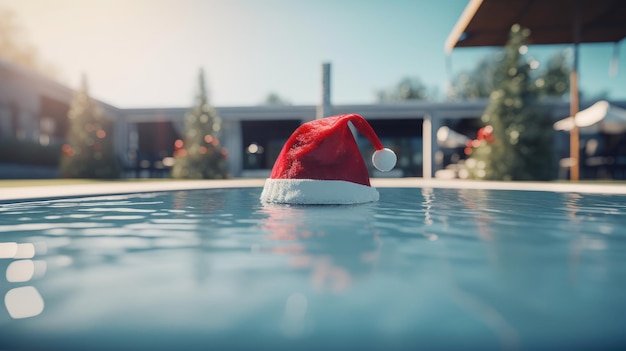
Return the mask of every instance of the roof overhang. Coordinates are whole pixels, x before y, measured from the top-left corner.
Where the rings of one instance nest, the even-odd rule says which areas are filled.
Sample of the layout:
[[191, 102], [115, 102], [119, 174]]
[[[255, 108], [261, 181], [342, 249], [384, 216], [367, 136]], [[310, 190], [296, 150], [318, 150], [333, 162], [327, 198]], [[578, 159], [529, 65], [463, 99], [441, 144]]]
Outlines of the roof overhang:
[[626, 1], [619, 0], [471, 0], [468, 4], [445, 42], [445, 52], [450, 53], [454, 48], [467, 47], [504, 46], [507, 42], [509, 31], [512, 25], [518, 24], [531, 30], [531, 34], [529, 40], [531, 44], [562, 44], [575, 42], [575, 29], [576, 13], [579, 13], [580, 33], [578, 42], [584, 43], [597, 42], [617, 42], [626, 37]]

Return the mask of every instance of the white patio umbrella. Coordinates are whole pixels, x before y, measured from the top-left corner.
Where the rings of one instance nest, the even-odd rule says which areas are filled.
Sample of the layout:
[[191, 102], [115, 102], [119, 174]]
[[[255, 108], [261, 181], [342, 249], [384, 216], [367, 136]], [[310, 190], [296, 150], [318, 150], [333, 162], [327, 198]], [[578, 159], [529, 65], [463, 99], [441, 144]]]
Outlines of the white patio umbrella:
[[446, 126], [443, 126], [438, 129], [436, 134], [437, 142], [440, 147], [447, 148], [453, 148], [464, 147], [469, 139], [469, 138], [462, 134], [458, 133]]
[[553, 126], [555, 130], [565, 131], [569, 131], [573, 129], [575, 120], [576, 125], [580, 128], [580, 132], [586, 134], [592, 134], [600, 132], [611, 134], [620, 134], [626, 132], [626, 110], [612, 105], [608, 102], [603, 100], [597, 102], [588, 108], [581, 111], [575, 115], [575, 119], [570, 116], [564, 119], [555, 122]]

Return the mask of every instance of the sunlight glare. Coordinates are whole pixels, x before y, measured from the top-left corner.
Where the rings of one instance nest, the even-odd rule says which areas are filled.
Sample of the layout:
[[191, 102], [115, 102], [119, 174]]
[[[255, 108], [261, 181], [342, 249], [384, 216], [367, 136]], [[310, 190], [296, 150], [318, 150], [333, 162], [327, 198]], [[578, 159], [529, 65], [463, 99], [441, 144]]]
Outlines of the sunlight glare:
[[17, 244], [17, 251], [14, 256], [14, 258], [18, 259], [23, 258], [31, 258], [35, 256], [35, 248], [34, 244], [30, 243], [20, 243], [22, 244]]
[[285, 336], [294, 338], [303, 335], [305, 324], [305, 318], [307, 311], [308, 301], [305, 295], [301, 293], [294, 293], [289, 296], [286, 302], [283, 320], [282, 323], [282, 329]]
[[16, 255], [17, 251], [17, 247], [18, 247], [16, 242], [1, 242], [0, 245], [0, 259], [3, 258], [12, 258]]
[[10, 316], [14, 319], [19, 319], [33, 317], [39, 315], [44, 309], [44, 300], [34, 286], [27, 286], [12, 289], [7, 292], [5, 296], [5, 305]]

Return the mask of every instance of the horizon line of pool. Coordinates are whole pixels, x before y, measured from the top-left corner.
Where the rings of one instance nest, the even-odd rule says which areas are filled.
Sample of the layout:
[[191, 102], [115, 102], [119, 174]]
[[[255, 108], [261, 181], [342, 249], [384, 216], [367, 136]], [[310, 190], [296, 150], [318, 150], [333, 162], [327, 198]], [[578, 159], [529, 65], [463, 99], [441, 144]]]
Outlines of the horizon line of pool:
[[[189, 190], [236, 188], [252, 188], [263, 187], [265, 179], [259, 178], [239, 178], [224, 180], [194, 180], [154, 182], [120, 183], [115, 182], [99, 184], [81, 184], [0, 188], [0, 202], [7, 202], [23, 200], [36, 200], [88, 196], [111, 195]], [[371, 178], [371, 184], [377, 188], [437, 188], [460, 189], [505, 190], [585, 193], [621, 195], [626, 193], [626, 185], [541, 182], [499, 181], [446, 180], [415, 178]]]

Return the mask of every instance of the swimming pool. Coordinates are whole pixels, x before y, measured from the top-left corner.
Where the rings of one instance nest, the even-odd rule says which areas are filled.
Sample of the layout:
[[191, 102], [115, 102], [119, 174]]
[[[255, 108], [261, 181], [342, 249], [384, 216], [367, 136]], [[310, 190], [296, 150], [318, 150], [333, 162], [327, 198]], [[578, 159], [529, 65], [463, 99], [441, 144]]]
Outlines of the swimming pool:
[[536, 191], [422, 188], [380, 188], [380, 202], [349, 206], [300, 206], [262, 205], [258, 200], [262, 188], [239, 188], [145, 193], [0, 203], [0, 293], [4, 300], [0, 310], [0, 349], [237, 349], [484, 349], [604, 349], [626, 345], [626, 196]]

